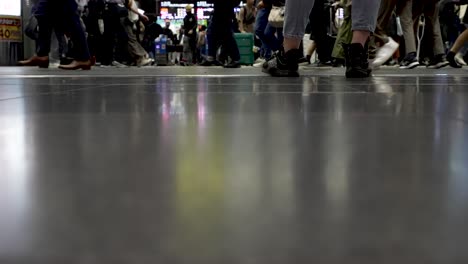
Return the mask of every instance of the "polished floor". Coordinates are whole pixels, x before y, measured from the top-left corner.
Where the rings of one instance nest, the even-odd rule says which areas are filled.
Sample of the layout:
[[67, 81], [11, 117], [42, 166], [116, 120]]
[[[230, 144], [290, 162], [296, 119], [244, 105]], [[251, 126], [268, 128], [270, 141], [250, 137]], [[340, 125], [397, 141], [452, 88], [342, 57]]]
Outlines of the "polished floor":
[[13, 68], [0, 68], [0, 264], [281, 264], [466, 264], [468, 258], [468, 70], [426, 70], [404, 71], [388, 69], [375, 72], [374, 78], [362, 80], [346, 80], [339, 69], [303, 69], [303, 77], [280, 79], [267, 77], [253, 68], [230, 70], [207, 68], [96, 69], [90, 72], [64, 72], [53, 69], [45, 70]]

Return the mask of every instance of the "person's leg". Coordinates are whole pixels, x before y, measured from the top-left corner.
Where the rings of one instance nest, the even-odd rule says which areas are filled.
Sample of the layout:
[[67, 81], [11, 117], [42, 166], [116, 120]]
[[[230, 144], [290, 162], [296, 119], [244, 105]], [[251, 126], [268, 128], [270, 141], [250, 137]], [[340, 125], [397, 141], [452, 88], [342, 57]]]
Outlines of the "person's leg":
[[218, 48], [217, 34], [219, 33], [217, 31], [218, 25], [214, 24], [216, 23], [211, 22], [208, 26], [206, 34], [206, 39], [208, 47], [207, 51], [207, 55], [202, 63], [200, 63], [200, 66], [210, 66], [214, 65]]
[[101, 46], [102, 50], [100, 51], [101, 55], [101, 61], [102, 65], [111, 65], [114, 60], [114, 53], [116, 44], [116, 40], [117, 28], [121, 25], [119, 16], [117, 6], [116, 4], [106, 4], [107, 6], [104, 11], [103, 16], [104, 29], [103, 38], [103, 42]]
[[314, 5], [314, 0], [287, 0], [286, 3], [284, 19], [284, 27], [283, 31], [284, 39], [283, 45], [286, 53], [290, 50], [298, 49], [302, 40], [308, 20], [308, 16]]
[[377, 42], [380, 42], [381, 46], [388, 42], [388, 37], [385, 29], [387, 26], [391, 18], [397, 3], [397, 0], [382, 0], [381, 5], [379, 11], [376, 30], [375, 29], [374, 36], [376, 36]]
[[73, 62], [68, 65], [60, 65], [59, 68], [69, 70], [74, 70], [78, 69], [89, 70], [91, 66], [90, 57], [86, 36], [79, 16], [77, 10], [79, 9], [75, 0], [61, 0], [61, 9], [63, 12], [62, 20], [64, 24], [71, 34], [71, 39], [74, 45], [74, 53], [75, 57]]
[[50, 52], [51, 45], [51, 41], [53, 24], [52, 19], [48, 16], [37, 16], [38, 23], [39, 29], [40, 27], [39, 34], [38, 45], [37, 56], [42, 57], [48, 57]]
[[133, 26], [129, 20], [125, 18], [123, 18], [123, 23], [122, 21], [123, 26], [128, 38], [127, 48], [131, 58], [132, 58], [135, 63], [139, 66], [144, 66], [148, 64], [147, 55], [146, 51], [144, 49], [138, 41], [136, 36], [133, 31]]
[[233, 31], [229, 33], [225, 33], [223, 38], [222, 45], [225, 47], [228, 54], [231, 59], [231, 63], [230, 63], [224, 66], [227, 68], [236, 68], [240, 67], [240, 62], [239, 64], [240, 58], [240, 54], [239, 49], [235, 40]]
[[346, 50], [346, 76], [349, 78], [356, 78], [369, 77], [371, 70], [369, 69], [368, 58], [368, 51], [366, 47], [367, 42], [369, 39], [371, 32], [374, 32], [376, 25], [380, 2], [376, 0], [353, 0], [352, 13], [352, 25], [353, 35], [351, 43]]
[[322, 63], [329, 61], [331, 54], [328, 54], [327, 49], [328, 51], [327, 42], [327, 23], [323, 23], [329, 19], [329, 15], [325, 11], [325, 0], [316, 0], [313, 8], [310, 14], [309, 19], [311, 27], [311, 38], [312, 36], [316, 47], [319, 61]]
[[339, 29], [333, 50], [332, 55], [332, 57], [336, 59], [336, 60], [343, 61], [345, 60], [345, 52], [344, 48], [345, 46], [350, 44], [352, 39], [351, 12], [351, 7], [347, 6], [345, 9], [344, 14], [344, 18], [343, 23]]
[[[388, 61], [399, 48], [399, 44], [390, 37], [388, 37], [385, 29], [390, 21], [391, 18], [397, 4], [397, 0], [382, 0], [378, 16], [376, 31], [374, 32], [373, 45], [369, 46], [373, 50], [377, 50], [375, 57], [372, 63], [374, 68], [378, 67]], [[379, 43], [380, 47], [378, 49], [374, 43]]]
[[308, 20], [308, 16], [314, 4], [314, 0], [288, 0], [286, 2], [283, 33], [284, 37], [283, 46], [284, 50], [277, 56], [266, 64], [263, 68], [263, 70], [273, 76], [283, 77], [282, 76], [288, 77], [299, 76], [298, 69], [298, 61], [303, 56], [303, 52], [299, 48], [303, 38]]
[[266, 31], [268, 24], [268, 17], [270, 13], [271, 8], [263, 8], [259, 10], [258, 10], [256, 18], [255, 27], [255, 35], [259, 38], [262, 43], [263, 54], [262, 55], [266, 58], [270, 56], [271, 54], [271, 48], [269, 44], [270, 44], [266, 38]]
[[429, 66], [427, 67], [431, 68], [438, 69], [449, 65], [449, 63], [446, 59], [444, 45], [441, 33], [441, 29], [439, 19], [439, 6], [438, 1], [434, 0], [426, 0], [425, 4], [426, 3], [424, 11], [424, 15], [427, 21], [432, 29], [433, 41], [433, 54], [434, 56]]
[[414, 24], [412, 8], [413, 4], [413, 0], [401, 0], [397, 5], [397, 13], [400, 17], [400, 20], [403, 32], [403, 36], [405, 41], [405, 50], [406, 54], [412, 53], [416, 53], [416, 43], [414, 31]]
[[455, 54], [459, 52], [464, 45], [468, 42], [468, 29], [465, 29], [459, 36], [450, 50], [450, 52], [456, 53]]
[[278, 51], [281, 47], [281, 41], [276, 35], [277, 33], [281, 34], [281, 31], [267, 23], [264, 34], [264, 39], [267, 44], [267, 46], [270, 50], [274, 52]]

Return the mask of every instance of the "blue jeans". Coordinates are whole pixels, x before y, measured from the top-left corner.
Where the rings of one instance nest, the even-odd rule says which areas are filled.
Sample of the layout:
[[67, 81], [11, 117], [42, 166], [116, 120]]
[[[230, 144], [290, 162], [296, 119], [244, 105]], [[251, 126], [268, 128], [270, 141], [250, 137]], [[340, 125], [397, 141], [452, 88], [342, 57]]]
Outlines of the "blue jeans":
[[[255, 33], [262, 43], [263, 55], [266, 59], [270, 57], [272, 51], [277, 51], [281, 47], [282, 41], [282, 30], [275, 28], [271, 27], [268, 23], [268, 19], [271, 9], [269, 8], [263, 8], [258, 11], [255, 24]], [[275, 33], [278, 33], [278, 39], [275, 35]]]

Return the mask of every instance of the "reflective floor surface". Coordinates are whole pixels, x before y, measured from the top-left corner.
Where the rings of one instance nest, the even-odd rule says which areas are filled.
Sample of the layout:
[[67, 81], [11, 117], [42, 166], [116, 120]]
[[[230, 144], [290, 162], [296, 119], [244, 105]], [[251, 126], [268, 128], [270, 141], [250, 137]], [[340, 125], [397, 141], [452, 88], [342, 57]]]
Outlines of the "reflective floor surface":
[[468, 264], [468, 70], [415, 71], [381, 70], [371, 79], [345, 80], [341, 70], [321, 69], [305, 69], [301, 78], [272, 79], [251, 68], [233, 70], [198, 68], [119, 69], [97, 69], [88, 73], [12, 68], [0, 68], [0, 264], [7, 264], [264, 264], [303, 263], [332, 264]]

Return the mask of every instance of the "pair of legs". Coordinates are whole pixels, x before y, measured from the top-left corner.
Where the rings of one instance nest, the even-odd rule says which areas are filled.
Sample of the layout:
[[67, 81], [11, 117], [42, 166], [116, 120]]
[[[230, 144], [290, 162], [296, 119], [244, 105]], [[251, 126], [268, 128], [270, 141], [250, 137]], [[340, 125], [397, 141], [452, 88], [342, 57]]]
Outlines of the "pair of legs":
[[65, 27], [65, 29], [71, 33], [71, 38], [75, 46], [75, 60], [80, 61], [86, 61], [90, 59], [90, 57], [85, 34], [79, 17], [77, 11], [77, 5], [75, 0], [39, 0], [38, 7], [36, 14], [39, 26], [39, 37], [38, 50], [37, 52], [38, 56], [48, 56], [50, 49], [51, 37], [53, 28], [60, 25]]
[[264, 54], [261, 54], [268, 60], [272, 53], [278, 50], [281, 46], [282, 38], [282, 34], [281, 30], [279, 30], [273, 27], [268, 23], [268, 19], [271, 9], [272, 8], [263, 8], [258, 10], [256, 18], [255, 27], [255, 33], [257, 37], [261, 40], [262, 44], [262, 49], [264, 50]]
[[[405, 40], [406, 54], [415, 53], [417, 52], [414, 30], [415, 21], [418, 22], [420, 16], [424, 14], [427, 26], [432, 29], [431, 34], [424, 34], [427, 36], [431, 36], [433, 41], [433, 52], [435, 56], [445, 54], [444, 49], [439, 20], [439, 6], [437, 0], [407, 0], [401, 8], [400, 17]], [[396, 10], [399, 11], [398, 5]]]
[[66, 31], [71, 33], [71, 39], [74, 44], [74, 52], [75, 60], [70, 65], [62, 66], [64, 65], [59, 66], [64, 69], [88, 69], [91, 67], [90, 58], [87, 42], [83, 27], [77, 11], [78, 7], [75, 0], [39, 0], [36, 7], [35, 14], [38, 22], [39, 32], [37, 43], [37, 55], [26, 61], [20, 62], [21, 65], [48, 67], [48, 58], [51, 47], [51, 40], [53, 29], [58, 28], [64, 32]]
[[[288, 0], [286, 3], [286, 7], [284, 33], [284, 50], [286, 52], [292, 49], [298, 49], [301, 41], [304, 34], [308, 16], [314, 5], [314, 0]], [[378, 9], [379, 11], [380, 1], [378, 0], [354, 0], [352, 10], [352, 24], [353, 34], [352, 43], [358, 43], [364, 46], [369, 38], [371, 32], [375, 31]]]
[[214, 20], [208, 27], [207, 34], [208, 48], [208, 52], [207, 61], [215, 61], [216, 55], [219, 46], [221, 45], [233, 62], [240, 62], [240, 56], [239, 49], [235, 40], [233, 31], [229, 29], [230, 21], [226, 21], [226, 23], [220, 23]]
[[121, 18], [121, 22], [124, 28], [124, 30], [127, 36], [127, 47], [129, 55], [132, 60], [132, 63], [136, 64], [138, 66], [145, 66], [152, 62], [151, 61], [146, 51], [138, 41], [134, 31], [133, 32], [133, 27], [134, 25], [129, 19], [125, 18]]
[[309, 15], [309, 22], [311, 33], [311, 45], [307, 49], [307, 56], [308, 60], [315, 50], [317, 50], [318, 58], [321, 63], [327, 62], [331, 60], [331, 49], [330, 44], [328, 40], [328, 32], [329, 23], [324, 23], [324, 21], [328, 21], [330, 18], [328, 13], [325, 8], [325, 0], [315, 0], [312, 10]]
[[[284, 51], [277, 56], [274, 60], [269, 61], [263, 70], [273, 76], [284, 77], [294, 77], [299, 76], [298, 69], [298, 57], [302, 57], [302, 53], [299, 49], [306, 27], [309, 13], [312, 9], [314, 5], [314, 0], [288, 0], [286, 3], [284, 29], [284, 44], [283, 42]], [[352, 40], [350, 45], [345, 45], [346, 57], [346, 77], [351, 78], [357, 78], [368, 77], [371, 72], [369, 68], [367, 49], [365, 48], [371, 32], [375, 30], [377, 15], [380, 4], [380, 0], [353, 0], [352, 13]]]

